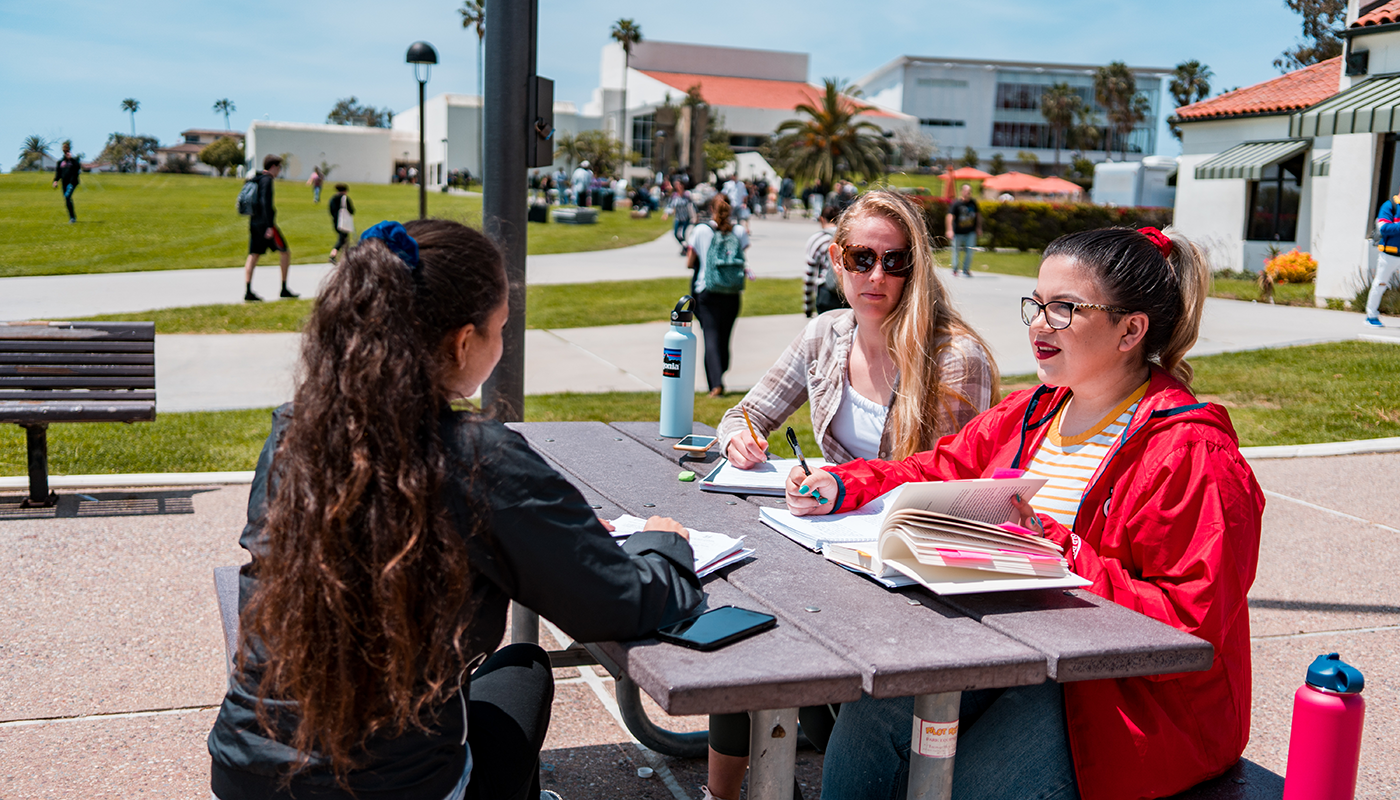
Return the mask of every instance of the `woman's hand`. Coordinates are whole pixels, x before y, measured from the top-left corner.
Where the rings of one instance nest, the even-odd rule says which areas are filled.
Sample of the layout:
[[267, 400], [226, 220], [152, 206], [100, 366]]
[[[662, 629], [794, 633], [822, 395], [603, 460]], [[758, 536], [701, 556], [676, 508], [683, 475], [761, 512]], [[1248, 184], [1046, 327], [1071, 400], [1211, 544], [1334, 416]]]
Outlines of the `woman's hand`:
[[611, 522], [601, 517], [597, 517], [598, 520], [605, 530], [611, 533], [615, 532], [616, 528]]
[[1042, 537], [1046, 536], [1043, 524], [1037, 514], [1028, 501], [1022, 499], [1019, 494], [1014, 494], [1013, 499], [1015, 510], [1008, 522], [1017, 524], [1029, 530]]
[[822, 515], [832, 513], [836, 507], [834, 501], [839, 489], [837, 480], [831, 473], [820, 469], [816, 470], [808, 477], [799, 466], [793, 468], [787, 479], [785, 487], [785, 496], [788, 510], [796, 516]]
[[731, 438], [726, 449], [726, 455], [732, 464], [741, 469], [753, 469], [767, 460], [767, 442], [757, 442], [747, 430], [743, 430]]
[[688, 532], [685, 527], [671, 518], [659, 516], [651, 516], [645, 523], [643, 530], [652, 531], [666, 531], [675, 533], [685, 540], [689, 540]]

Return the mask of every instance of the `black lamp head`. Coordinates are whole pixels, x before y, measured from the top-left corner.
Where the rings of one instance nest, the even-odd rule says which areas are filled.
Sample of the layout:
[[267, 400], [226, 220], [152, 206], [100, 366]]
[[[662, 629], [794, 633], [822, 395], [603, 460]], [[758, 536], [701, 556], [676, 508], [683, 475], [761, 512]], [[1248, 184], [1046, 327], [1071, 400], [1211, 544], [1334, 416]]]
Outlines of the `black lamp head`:
[[438, 63], [437, 51], [428, 42], [418, 41], [412, 44], [407, 51], [406, 62], [414, 64], [424, 64], [433, 65]]

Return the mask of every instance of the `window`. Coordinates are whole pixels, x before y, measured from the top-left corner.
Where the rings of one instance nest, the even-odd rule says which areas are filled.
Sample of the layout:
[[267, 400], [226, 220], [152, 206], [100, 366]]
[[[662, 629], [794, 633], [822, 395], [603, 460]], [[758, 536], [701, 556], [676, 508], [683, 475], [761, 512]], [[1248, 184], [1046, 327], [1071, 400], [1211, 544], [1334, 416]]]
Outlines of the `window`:
[[732, 149], [736, 152], [747, 152], [756, 150], [767, 143], [769, 137], [753, 135], [731, 135], [729, 138], [729, 143]]
[[1374, 201], [1372, 220], [1377, 216], [1381, 205], [1388, 199], [1400, 192], [1400, 172], [1395, 169], [1397, 161], [1397, 154], [1400, 149], [1400, 137], [1393, 133], [1385, 136], [1380, 163], [1380, 180], [1377, 187], [1377, 195]]
[[653, 154], [655, 126], [655, 113], [632, 116], [632, 149], [640, 158], [649, 162]]
[[1040, 96], [1045, 86], [1019, 83], [997, 83], [995, 108], [1003, 109], [1037, 110], [1040, 105]]
[[940, 119], [920, 119], [920, 124], [925, 126], [942, 127], [965, 127], [966, 123], [964, 120]]
[[192, 134], [188, 133], [184, 135], [184, 139], [185, 143], [197, 144], [200, 143], [200, 138], [198, 134]]
[[1018, 148], [1036, 148], [1047, 149], [1053, 147], [1049, 126], [1041, 123], [994, 122], [991, 145], [995, 147]]
[[1249, 216], [1247, 224], [1246, 239], [1260, 241], [1295, 241], [1304, 169], [1304, 155], [1300, 154], [1287, 161], [1272, 165], [1264, 169], [1260, 180], [1249, 182]]
[[968, 80], [932, 78], [918, 78], [916, 82], [917, 86], [924, 87], [957, 88], [967, 88], [969, 84]]

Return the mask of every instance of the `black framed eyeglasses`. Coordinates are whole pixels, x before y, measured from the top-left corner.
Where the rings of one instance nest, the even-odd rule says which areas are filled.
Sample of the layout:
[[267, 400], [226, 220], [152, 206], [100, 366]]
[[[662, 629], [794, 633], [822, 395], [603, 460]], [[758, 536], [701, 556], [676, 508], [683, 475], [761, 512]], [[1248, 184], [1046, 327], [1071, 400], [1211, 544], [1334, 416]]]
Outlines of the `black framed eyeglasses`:
[[870, 247], [838, 245], [842, 253], [842, 265], [846, 270], [862, 274], [871, 271], [878, 263], [887, 275], [894, 277], [904, 277], [911, 274], [913, 267], [910, 249], [888, 250], [880, 254]]
[[1075, 309], [1101, 310], [1113, 313], [1133, 313], [1130, 309], [1091, 303], [1077, 303], [1065, 301], [1052, 301], [1048, 303], [1041, 303], [1030, 297], [1022, 297], [1021, 302], [1021, 319], [1029, 327], [1041, 313], [1045, 314], [1046, 322], [1052, 330], [1062, 330], [1070, 326]]

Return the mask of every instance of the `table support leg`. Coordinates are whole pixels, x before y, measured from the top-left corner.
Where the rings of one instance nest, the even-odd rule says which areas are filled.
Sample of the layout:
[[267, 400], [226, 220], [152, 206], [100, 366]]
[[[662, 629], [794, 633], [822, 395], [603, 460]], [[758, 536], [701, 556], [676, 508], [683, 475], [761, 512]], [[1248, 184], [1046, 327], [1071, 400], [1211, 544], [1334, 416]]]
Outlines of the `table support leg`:
[[752, 800], [791, 800], [794, 778], [798, 725], [797, 708], [755, 711], [751, 713], [750, 756], [748, 797]]
[[538, 614], [515, 602], [511, 602], [511, 643], [527, 643], [539, 645], [539, 621]]
[[960, 704], [960, 692], [920, 695], [915, 698], [907, 800], [950, 800], [951, 796]]

